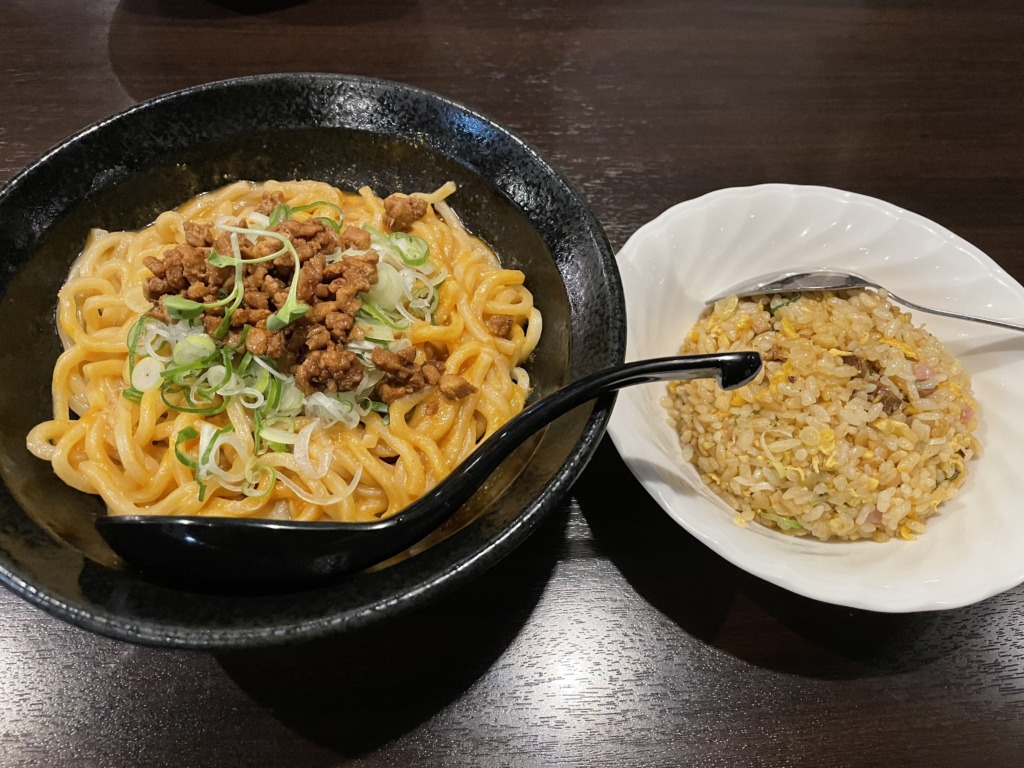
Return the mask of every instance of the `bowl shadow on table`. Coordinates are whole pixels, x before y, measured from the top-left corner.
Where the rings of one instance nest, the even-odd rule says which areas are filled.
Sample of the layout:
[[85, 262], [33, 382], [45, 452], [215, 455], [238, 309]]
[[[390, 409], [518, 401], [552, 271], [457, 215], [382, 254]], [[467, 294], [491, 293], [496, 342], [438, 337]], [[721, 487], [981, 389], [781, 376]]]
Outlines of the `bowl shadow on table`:
[[[242, 16], [246, 17], [272, 15], [303, 5], [302, 12], [316, 16], [317, 21], [333, 25], [344, 23], [358, 23], [370, 19], [392, 20], [414, 9], [418, 4], [417, 0], [406, 0], [385, 4], [358, 4], [333, 0], [121, 0], [117, 8], [118, 12], [134, 14], [141, 17], [195, 21], [208, 21], [229, 20]], [[363, 15], [353, 16], [353, 11], [358, 6]]]
[[743, 661], [780, 672], [820, 679], [850, 679], [908, 672], [945, 658], [962, 644], [975, 612], [987, 610], [982, 606], [938, 613], [886, 614], [831, 605], [797, 595], [747, 573], [725, 560], [684, 530], [663, 511], [628, 470], [609, 439], [605, 439], [574, 491], [600, 553], [611, 561], [640, 596], [688, 634]]
[[[256, 74], [293, 71], [317, 71], [382, 76], [400, 79], [402, 73], [414, 73], [424, 64], [424, 53], [431, 45], [430, 38], [419, 38], [416, 45], [402, 49], [400, 73], [382, 68], [394, 65], [393, 53], [386, 47], [362, 44], [360, 56], [338, 59], [338, 34], [365, 35], [367, 27], [386, 30], [398, 22], [411, 27], [425, 27], [424, 10], [418, 0], [401, 0], [385, 3], [359, 3], [343, 0], [121, 0], [111, 18], [108, 39], [108, 57], [115, 77], [129, 96], [139, 100], [204, 82]], [[247, 35], [286, 41], [279, 45], [234, 45], [231, 56], [195, 56], [195, 50], [217, 50], [227, 40], [238, 40]], [[154, 36], [150, 30], [155, 20], [162, 24], [187, 24], [188, 45], [181, 45], [179, 36]], [[303, 55], [297, 59], [290, 39], [302, 40]]]
[[536, 606], [554, 570], [562, 547], [569, 508], [558, 507], [518, 549], [476, 579], [417, 609], [335, 637], [282, 647], [216, 653], [215, 657], [224, 671], [251, 699], [292, 730], [319, 745], [350, 757], [370, 752], [411, 731], [455, 701], [489, 669], [519, 633]]

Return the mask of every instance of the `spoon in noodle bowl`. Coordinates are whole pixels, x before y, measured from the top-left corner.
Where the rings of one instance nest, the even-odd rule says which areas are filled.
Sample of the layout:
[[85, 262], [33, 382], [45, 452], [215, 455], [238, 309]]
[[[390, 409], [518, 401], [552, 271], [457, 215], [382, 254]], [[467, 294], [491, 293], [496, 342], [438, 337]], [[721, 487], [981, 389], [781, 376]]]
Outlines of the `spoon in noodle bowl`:
[[741, 351], [659, 358], [614, 366], [586, 376], [541, 399], [511, 419], [434, 488], [393, 516], [372, 523], [308, 522], [242, 518], [165, 516], [107, 516], [96, 519], [97, 528], [115, 552], [133, 567], [160, 580], [184, 583], [207, 590], [270, 588], [281, 589], [358, 572], [406, 550], [432, 532], [465, 503], [496, 468], [525, 439], [564, 413], [593, 399], [627, 386], [662, 381], [714, 377], [723, 389], [735, 389], [751, 381], [761, 369], [761, 356], [756, 352]]

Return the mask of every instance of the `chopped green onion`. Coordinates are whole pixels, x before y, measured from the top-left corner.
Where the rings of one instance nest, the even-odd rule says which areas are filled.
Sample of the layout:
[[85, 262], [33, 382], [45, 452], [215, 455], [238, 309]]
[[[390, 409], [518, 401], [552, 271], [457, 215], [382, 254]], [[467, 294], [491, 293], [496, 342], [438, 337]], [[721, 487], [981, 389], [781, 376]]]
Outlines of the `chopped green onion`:
[[417, 236], [401, 232], [396, 232], [391, 235], [391, 246], [398, 252], [404, 262], [410, 266], [419, 266], [425, 264], [429, 257], [429, 245], [425, 240]]
[[370, 234], [372, 244], [387, 248], [391, 248], [391, 241], [389, 235], [368, 224], [363, 224], [362, 228]]
[[181, 447], [183, 443], [195, 439], [199, 437], [199, 433], [192, 425], [179, 431], [175, 439], [174, 450], [177, 460], [192, 471], [199, 488], [199, 501], [204, 501], [206, 490], [206, 485], [198, 477], [198, 472], [199, 468], [197, 462], [184, 452]]
[[341, 229], [341, 225], [328, 217], [324, 217], [315, 217], [314, 220], [319, 222], [324, 225], [332, 229], [335, 233], [339, 233]]
[[261, 432], [262, 437], [269, 442], [285, 445], [294, 444], [298, 438], [295, 432], [274, 427], [264, 426]]
[[[141, 338], [147, 322], [150, 318], [146, 315], [141, 315], [135, 322], [129, 330], [127, 338], [128, 361], [129, 373], [129, 382], [131, 382], [136, 364], [138, 353], [137, 347]], [[132, 385], [122, 391], [122, 396], [132, 402], [140, 403], [143, 393], [137, 389]]]
[[304, 401], [304, 396], [301, 390], [295, 385], [294, 380], [290, 379], [282, 383], [282, 389], [278, 407], [278, 411], [283, 415], [293, 415], [301, 409]]
[[252, 361], [276, 378], [283, 380], [287, 378], [286, 376], [278, 371], [276, 363], [272, 359], [255, 356]]
[[377, 281], [369, 290], [364, 293], [365, 299], [380, 307], [393, 308], [402, 300], [404, 283], [397, 269], [385, 262], [377, 264]]
[[234, 429], [230, 422], [224, 426], [215, 430], [212, 434], [208, 443], [199, 461], [200, 470], [210, 464], [211, 459], [214, 455], [218, 446], [219, 439]]
[[[275, 468], [263, 462], [253, 462], [245, 469], [245, 480], [242, 485], [242, 492], [247, 496], [255, 498], [262, 498], [268, 495], [272, 490], [276, 482], [277, 474]], [[268, 479], [263, 490], [258, 490], [259, 480], [262, 475], [268, 476]]]
[[404, 319], [396, 319], [392, 317], [371, 301], [364, 301], [357, 314], [357, 320], [360, 313], [364, 313], [363, 317], [368, 315], [370, 320], [376, 320], [393, 330], [404, 330], [408, 328], [408, 321]]
[[787, 529], [803, 529], [804, 527], [799, 521], [793, 518], [788, 518], [773, 514], [764, 512], [759, 512], [760, 516], [765, 519], [775, 522], [780, 528]]
[[215, 341], [206, 334], [193, 334], [186, 337], [175, 345], [172, 356], [173, 362], [180, 366], [188, 366], [207, 359], [214, 355], [218, 351]]
[[179, 431], [176, 437], [174, 446], [175, 454], [179, 462], [190, 469], [195, 470], [198, 468], [198, 464], [180, 449], [184, 442], [195, 439], [199, 437], [199, 433], [192, 425]]
[[144, 393], [132, 387], [122, 390], [122, 397], [123, 397], [131, 402], [140, 403]]
[[[253, 359], [253, 355], [249, 351], [245, 352], [236, 368], [236, 375], [242, 376], [246, 376], [250, 365]], [[246, 325], [245, 327], [246, 331], [250, 326]]]
[[338, 212], [339, 216], [342, 220], [344, 215], [341, 208], [335, 204], [330, 202], [321, 200], [295, 207], [290, 209], [291, 213], [307, 211], [320, 207], [326, 207], [331, 208]]
[[199, 359], [189, 363], [173, 366], [168, 366], [163, 369], [160, 374], [164, 379], [177, 384], [183, 384], [183, 376], [198, 371], [204, 370], [215, 360], [220, 358], [219, 352], [215, 352], [205, 358]]
[[292, 207], [282, 203], [275, 207], [270, 216], [267, 228], [272, 228], [278, 224], [291, 218], [294, 213], [299, 212], [313, 210], [320, 207], [327, 207], [336, 210], [339, 215], [338, 223], [327, 217], [315, 217], [315, 220], [320, 221], [324, 224], [330, 226], [335, 232], [339, 232], [344, 216], [342, 209], [335, 204], [325, 201], [315, 201], [308, 204]]
[[332, 393], [316, 392], [306, 398], [303, 408], [305, 414], [319, 419], [324, 426], [330, 426], [336, 423], [340, 423], [351, 428], [357, 426], [360, 420], [360, 416], [351, 393]]
[[290, 214], [290, 210], [288, 206], [282, 203], [276, 206], [271, 213], [268, 225], [268, 228], [272, 228], [281, 222], [289, 218]]
[[782, 302], [774, 307], [769, 309], [770, 314], [774, 316], [775, 313], [782, 308], [787, 306], [795, 302], [800, 298], [801, 298], [801, 294], [797, 294], [797, 295], [790, 299]]
[[[246, 324], [243, 327], [239, 340], [236, 345], [229, 347], [235, 352], [239, 352], [245, 348], [246, 342], [251, 329], [250, 325]], [[247, 351], [245, 355], [250, 355]]]
[[218, 364], [210, 366], [207, 370], [207, 380], [212, 387], [213, 391], [217, 391], [230, 381], [231, 373], [225, 366]]
[[253, 429], [254, 449], [253, 451], [254, 455], [261, 453], [261, 434], [264, 423], [264, 418], [262, 410], [258, 408], [254, 412], [253, 416], [254, 424]]
[[[211, 405], [203, 406], [194, 405], [192, 400], [186, 395], [182, 386], [165, 381], [161, 389], [161, 400], [170, 409], [185, 413], [191, 413], [209, 416], [222, 412], [228, 406], [228, 398], [223, 398], [218, 404], [207, 400]], [[185, 399], [187, 404], [175, 403], [169, 399], [169, 395], [180, 395]]]
[[368, 322], [360, 326], [363, 330], [365, 340], [380, 345], [386, 345], [395, 341], [395, 335], [393, 330], [387, 325], [375, 321]]
[[269, 381], [267, 386], [268, 390], [265, 394], [265, 402], [269, 410], [273, 411], [277, 410], [280, 404], [282, 391], [282, 385], [280, 380], [268, 374]]
[[127, 341], [129, 367], [134, 366], [138, 353], [137, 347], [143, 333], [145, 324], [150, 318], [146, 315], [141, 315], [129, 330]]
[[147, 392], [160, 384], [161, 380], [161, 372], [162, 366], [159, 360], [151, 357], [146, 357], [140, 361], [134, 368], [131, 379], [132, 389], [141, 393]]

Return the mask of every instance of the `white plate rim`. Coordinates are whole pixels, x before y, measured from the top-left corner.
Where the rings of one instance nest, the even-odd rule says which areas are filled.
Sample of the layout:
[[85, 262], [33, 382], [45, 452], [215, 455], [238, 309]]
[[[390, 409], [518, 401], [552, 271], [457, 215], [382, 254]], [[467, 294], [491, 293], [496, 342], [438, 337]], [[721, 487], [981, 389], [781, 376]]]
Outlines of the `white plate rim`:
[[[906, 612], [954, 608], [977, 602], [1024, 582], [1024, 557], [1018, 566], [1005, 571], [1000, 576], [962, 590], [936, 589], [932, 585], [912, 584], [893, 585], [889, 590], [870, 592], [853, 587], [842, 589], [807, 581], [805, 573], [790, 565], [748, 558], [745, 548], [736, 544], [736, 536], [723, 536], [702, 523], [693, 510], [698, 498], [713, 497], [707, 489], [691, 487], [690, 499], [684, 499], [665, 483], [657, 467], [645, 461], [644, 439], [632, 429], [640, 415], [634, 406], [642, 388], [621, 392], [609, 424], [609, 435], [629, 469], [659, 505], [684, 529], [725, 559], [753, 575], [801, 595], [829, 603], [882, 612]], [[857, 204], [884, 216], [924, 229], [970, 259], [975, 266], [1012, 295], [1015, 312], [1024, 311], [1024, 288], [980, 249], [928, 218], [874, 197], [824, 186], [773, 183], [720, 189], [674, 205], [635, 231], [616, 256], [627, 296], [627, 360], [639, 359], [630, 314], [635, 313], [636, 291], [630, 280], [629, 269], [634, 266], [643, 241], [680, 218], [730, 199], [751, 199], [763, 196]], [[927, 533], [916, 542], [820, 544], [841, 553], [843, 547], [862, 546], [903, 547], [927, 540]], [[780, 540], [783, 547], [792, 548], [794, 539], [764, 529], [759, 532]], [[737, 537], [750, 534], [734, 525]], [[662, 349], [657, 354], [672, 354], [675, 349]], [[678, 329], [680, 341], [688, 326]], [[755, 269], [747, 277], [767, 270]]]

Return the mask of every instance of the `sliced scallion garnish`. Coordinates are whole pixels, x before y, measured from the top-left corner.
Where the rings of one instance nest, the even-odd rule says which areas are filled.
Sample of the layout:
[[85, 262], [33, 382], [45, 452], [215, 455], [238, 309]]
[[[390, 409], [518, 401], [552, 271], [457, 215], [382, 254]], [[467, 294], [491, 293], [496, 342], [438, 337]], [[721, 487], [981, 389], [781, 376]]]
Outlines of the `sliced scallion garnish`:
[[429, 244], [420, 237], [402, 232], [396, 232], [391, 235], [391, 244], [406, 264], [410, 266], [420, 266], [426, 263], [429, 257]]
[[[149, 319], [147, 315], [141, 315], [135, 322], [129, 330], [127, 338], [128, 360], [128, 368], [129, 382], [131, 382], [134, 372], [138, 355], [138, 345], [143, 333], [146, 324]], [[122, 396], [132, 402], [139, 403], [143, 393], [131, 385], [122, 392]]]
[[308, 204], [292, 207], [282, 203], [274, 208], [269, 217], [268, 228], [272, 228], [284, 221], [292, 218], [293, 213], [314, 210], [321, 207], [333, 208], [338, 214], [340, 220], [336, 222], [328, 217], [323, 216], [315, 217], [316, 220], [332, 228], [335, 232], [339, 232], [344, 219], [343, 210], [335, 204], [327, 201], [315, 201]]
[[199, 433], [192, 425], [179, 431], [176, 437], [174, 447], [175, 456], [179, 462], [191, 470], [199, 488], [199, 501], [204, 501], [206, 490], [206, 485], [198, 476], [198, 463], [182, 450], [183, 443], [199, 438]]
[[363, 318], [378, 322], [393, 330], [399, 331], [408, 329], [408, 321], [403, 318], [395, 318], [371, 301], [364, 300], [362, 305], [357, 313], [357, 320], [362, 312]]

